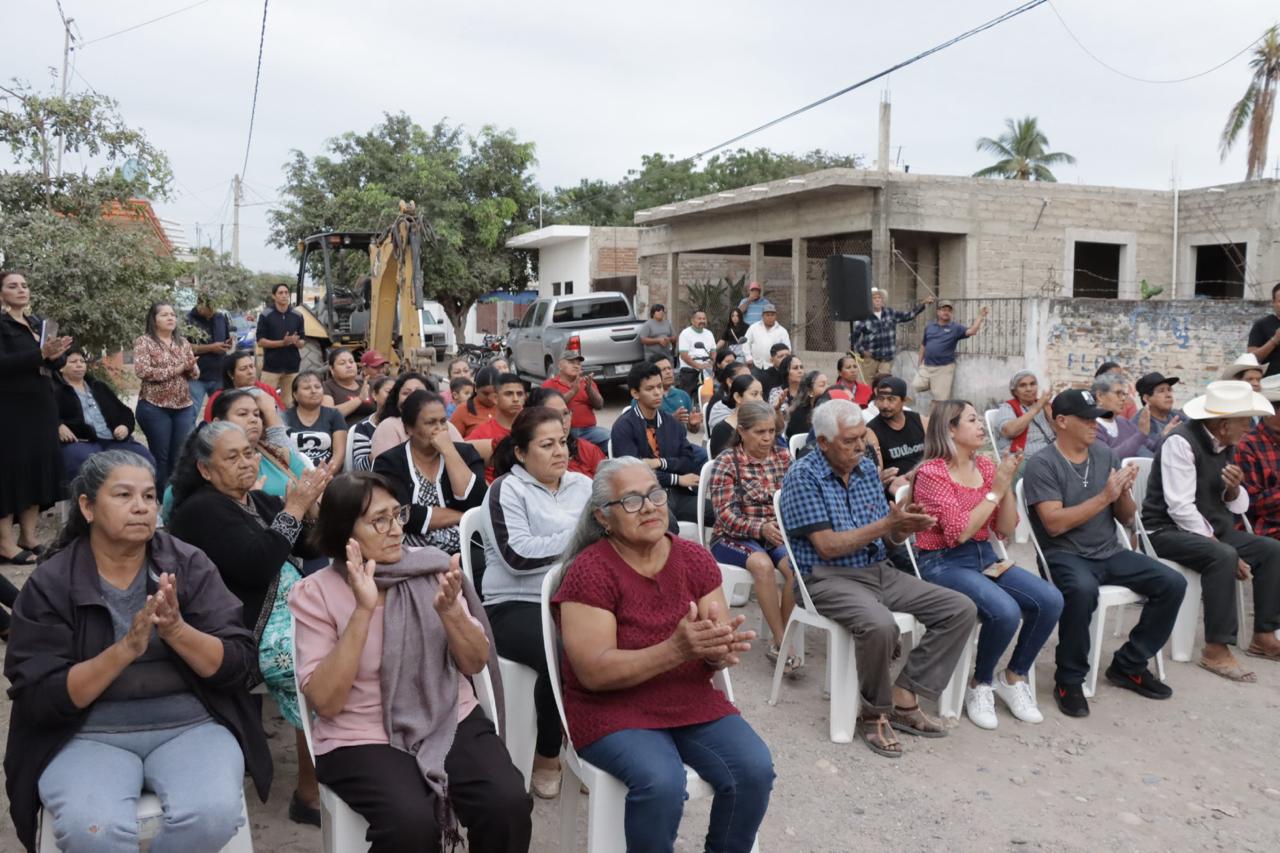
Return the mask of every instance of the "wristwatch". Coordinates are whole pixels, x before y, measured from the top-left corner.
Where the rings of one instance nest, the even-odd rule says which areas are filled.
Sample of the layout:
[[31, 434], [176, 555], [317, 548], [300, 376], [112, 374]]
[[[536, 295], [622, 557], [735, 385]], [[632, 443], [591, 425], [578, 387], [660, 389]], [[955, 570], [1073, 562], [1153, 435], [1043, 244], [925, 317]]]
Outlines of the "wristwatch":
[[996, 505], [1000, 504], [1000, 498], [992, 491], [990, 491], [985, 494], [984, 499]]

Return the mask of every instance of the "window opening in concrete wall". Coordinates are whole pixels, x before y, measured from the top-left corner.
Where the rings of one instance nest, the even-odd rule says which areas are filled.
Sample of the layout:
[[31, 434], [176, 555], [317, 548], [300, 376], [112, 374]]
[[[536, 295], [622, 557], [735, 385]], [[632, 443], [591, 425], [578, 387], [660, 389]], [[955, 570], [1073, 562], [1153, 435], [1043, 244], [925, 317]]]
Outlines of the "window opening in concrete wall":
[[1074, 297], [1087, 298], [1106, 298], [1115, 299], [1119, 297], [1119, 285], [1122, 244], [1076, 241], [1074, 245], [1074, 264], [1072, 292]]
[[552, 296], [558, 296], [562, 295], [562, 282], [552, 282]]
[[563, 288], [563, 295], [572, 295], [574, 291], [573, 288], [574, 283], [571, 281], [565, 281]]
[[1195, 246], [1195, 296], [1209, 298], [1243, 298], [1244, 287], [1247, 253], [1247, 243], [1226, 243]]

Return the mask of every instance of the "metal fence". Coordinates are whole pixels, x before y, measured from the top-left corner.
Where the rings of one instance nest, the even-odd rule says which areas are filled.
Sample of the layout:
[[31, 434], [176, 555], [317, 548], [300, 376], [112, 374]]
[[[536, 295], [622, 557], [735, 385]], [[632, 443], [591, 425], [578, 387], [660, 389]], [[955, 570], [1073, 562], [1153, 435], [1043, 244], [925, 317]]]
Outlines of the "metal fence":
[[[964, 354], [1003, 357], [1025, 356], [1026, 336], [1025, 298], [1013, 298], [961, 299], [950, 300], [954, 303], [953, 321], [969, 326], [976, 322], [981, 308], [987, 306], [989, 313], [980, 332], [966, 341], [961, 350]], [[917, 351], [921, 343], [925, 326], [934, 319], [934, 312], [931, 306], [910, 322], [899, 325], [897, 333], [897, 347], [899, 351]]]

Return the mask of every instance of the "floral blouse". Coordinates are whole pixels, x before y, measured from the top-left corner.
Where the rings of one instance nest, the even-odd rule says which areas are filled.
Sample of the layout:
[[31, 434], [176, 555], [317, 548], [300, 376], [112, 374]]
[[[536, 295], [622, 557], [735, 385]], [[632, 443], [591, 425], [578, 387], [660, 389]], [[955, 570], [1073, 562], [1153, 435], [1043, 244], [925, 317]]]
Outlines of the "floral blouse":
[[[176, 338], [174, 344], [165, 344], [147, 334], [136, 339], [134, 346], [134, 371], [141, 381], [139, 399], [161, 408], [172, 409], [182, 409], [193, 403], [186, 380], [199, 378], [199, 370], [192, 361], [194, 355], [190, 343], [184, 339]], [[194, 366], [187, 368], [189, 361]]]

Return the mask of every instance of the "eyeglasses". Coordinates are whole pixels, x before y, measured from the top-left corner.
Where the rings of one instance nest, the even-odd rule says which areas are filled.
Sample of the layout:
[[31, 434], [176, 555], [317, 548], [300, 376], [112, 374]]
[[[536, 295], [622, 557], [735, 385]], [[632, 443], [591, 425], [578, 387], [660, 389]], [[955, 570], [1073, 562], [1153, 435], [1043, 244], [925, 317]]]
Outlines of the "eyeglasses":
[[604, 504], [602, 508], [620, 504], [626, 512], [635, 514], [641, 510], [646, 499], [655, 507], [661, 507], [666, 505], [668, 501], [668, 493], [660, 487], [656, 487], [645, 495], [630, 494], [616, 500]]
[[411, 506], [407, 505], [403, 505], [398, 507], [390, 514], [380, 516], [371, 520], [370, 524], [377, 533], [384, 534], [391, 532], [393, 522], [403, 529], [407, 522], [411, 511]]

